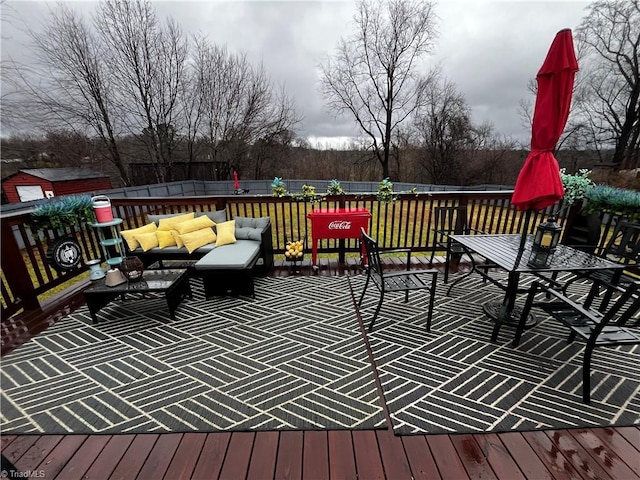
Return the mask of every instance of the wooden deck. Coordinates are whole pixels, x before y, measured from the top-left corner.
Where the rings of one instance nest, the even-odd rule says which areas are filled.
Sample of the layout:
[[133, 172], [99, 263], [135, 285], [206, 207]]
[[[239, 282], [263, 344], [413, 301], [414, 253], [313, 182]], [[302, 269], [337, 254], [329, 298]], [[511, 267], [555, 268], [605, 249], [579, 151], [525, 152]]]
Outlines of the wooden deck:
[[[623, 480], [640, 479], [640, 427], [625, 427], [489, 434], [394, 436], [391, 430], [365, 431], [308, 431], [111, 435], [1, 435], [2, 454], [18, 471], [16, 478], [34, 477], [65, 480], [84, 479], [243, 479], [406, 479], [600, 479]], [[3, 354], [15, 348], [56, 320], [52, 314], [60, 305], [53, 305], [41, 315], [16, 319], [11, 325], [3, 323], [2, 338]], [[358, 273], [360, 269], [355, 261], [343, 265], [325, 260], [321, 262], [320, 275], [341, 275]], [[289, 265], [279, 264], [273, 270], [272, 275], [293, 275]], [[64, 308], [73, 309], [80, 300], [71, 298]], [[309, 264], [302, 266], [300, 274], [313, 274]], [[415, 258], [416, 266], [426, 266], [427, 258]]]

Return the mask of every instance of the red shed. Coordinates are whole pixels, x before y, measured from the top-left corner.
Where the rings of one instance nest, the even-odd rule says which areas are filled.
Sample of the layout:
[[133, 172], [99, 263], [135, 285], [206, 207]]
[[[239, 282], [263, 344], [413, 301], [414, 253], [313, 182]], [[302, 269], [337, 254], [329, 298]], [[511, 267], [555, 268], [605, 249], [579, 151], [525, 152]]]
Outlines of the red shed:
[[83, 168], [42, 168], [40, 169], [22, 169], [17, 173], [8, 177], [2, 181], [2, 189], [7, 199], [11, 203], [21, 202], [57, 196], [111, 189], [112, 185], [109, 177], [103, 173]]

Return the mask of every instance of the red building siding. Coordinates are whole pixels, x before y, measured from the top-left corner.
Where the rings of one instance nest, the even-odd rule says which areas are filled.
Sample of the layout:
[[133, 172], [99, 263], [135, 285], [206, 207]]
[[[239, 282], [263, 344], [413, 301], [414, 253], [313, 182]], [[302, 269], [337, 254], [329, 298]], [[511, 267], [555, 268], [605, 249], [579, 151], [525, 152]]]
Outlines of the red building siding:
[[101, 177], [97, 178], [59, 181], [52, 182], [23, 172], [18, 173], [9, 177], [2, 182], [2, 188], [7, 200], [11, 203], [21, 202], [17, 190], [17, 186], [34, 186], [39, 185], [43, 192], [49, 191], [53, 191], [54, 196], [60, 196], [88, 192], [111, 189], [112, 185], [109, 177]]
[[14, 203], [21, 202], [17, 191], [17, 186], [31, 186], [40, 185], [43, 191], [54, 190], [52, 183], [46, 180], [21, 172], [20, 172], [8, 178], [2, 182], [2, 188], [9, 202]]

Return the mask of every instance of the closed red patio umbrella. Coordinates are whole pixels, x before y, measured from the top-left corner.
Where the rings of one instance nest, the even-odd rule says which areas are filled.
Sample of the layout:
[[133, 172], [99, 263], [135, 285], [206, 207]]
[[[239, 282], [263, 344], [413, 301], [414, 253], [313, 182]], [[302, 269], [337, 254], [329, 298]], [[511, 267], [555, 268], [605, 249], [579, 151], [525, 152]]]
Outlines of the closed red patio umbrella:
[[237, 190], [240, 188], [240, 187], [237, 170], [236, 172], [234, 169], [233, 173], [234, 181], [234, 189]]
[[546, 58], [536, 77], [538, 86], [532, 127], [531, 150], [518, 176], [511, 202], [517, 210], [541, 210], [559, 201], [564, 194], [558, 163], [553, 153], [566, 124], [570, 110], [575, 74], [579, 69], [575, 54], [571, 30], [565, 29], [558, 32], [549, 50]]
[[[518, 265], [524, 252], [532, 210], [540, 211], [560, 201], [565, 193], [561, 180], [559, 165], [553, 153], [566, 124], [570, 108], [575, 74], [578, 70], [571, 30], [565, 29], [557, 33], [551, 45], [546, 58], [536, 77], [538, 86], [532, 126], [531, 149], [518, 176], [511, 202], [516, 209], [526, 211], [519, 252], [516, 262]], [[496, 318], [502, 316], [507, 308], [505, 303], [490, 301], [484, 307], [489, 316]], [[535, 318], [531, 317], [526, 326], [535, 325]]]

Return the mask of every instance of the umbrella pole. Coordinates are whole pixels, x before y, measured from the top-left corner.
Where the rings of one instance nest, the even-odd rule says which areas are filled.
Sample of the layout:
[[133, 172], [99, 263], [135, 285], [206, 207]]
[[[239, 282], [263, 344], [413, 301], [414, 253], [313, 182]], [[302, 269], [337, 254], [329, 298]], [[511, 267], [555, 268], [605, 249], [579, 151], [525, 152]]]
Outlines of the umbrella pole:
[[518, 266], [521, 260], [522, 256], [524, 252], [526, 242], [528, 229], [531, 219], [532, 209], [527, 209], [525, 216], [524, 225], [522, 231], [520, 243], [515, 263], [516, 268]]
[[531, 219], [532, 209], [528, 209], [526, 212], [525, 217], [520, 246], [520, 252], [521, 254], [524, 249], [525, 243], [526, 243], [527, 233], [529, 225]]
[[[492, 335], [492, 341], [496, 340], [501, 324], [506, 322], [513, 325], [517, 325], [523, 310], [515, 305], [515, 297], [517, 293], [518, 276], [515, 270], [518, 268], [524, 252], [527, 238], [527, 231], [530, 223], [533, 210], [528, 208], [525, 214], [524, 225], [522, 230], [520, 243], [514, 266], [514, 271], [509, 272], [509, 279], [503, 300], [493, 300], [486, 302], [483, 306], [485, 313], [497, 322]], [[525, 323], [525, 328], [530, 328], [535, 325], [537, 321], [532, 313], [529, 313], [528, 317]], [[511, 310], [511, 315], [507, 317], [506, 313], [507, 309]], [[510, 302], [511, 306], [507, 306]]]

